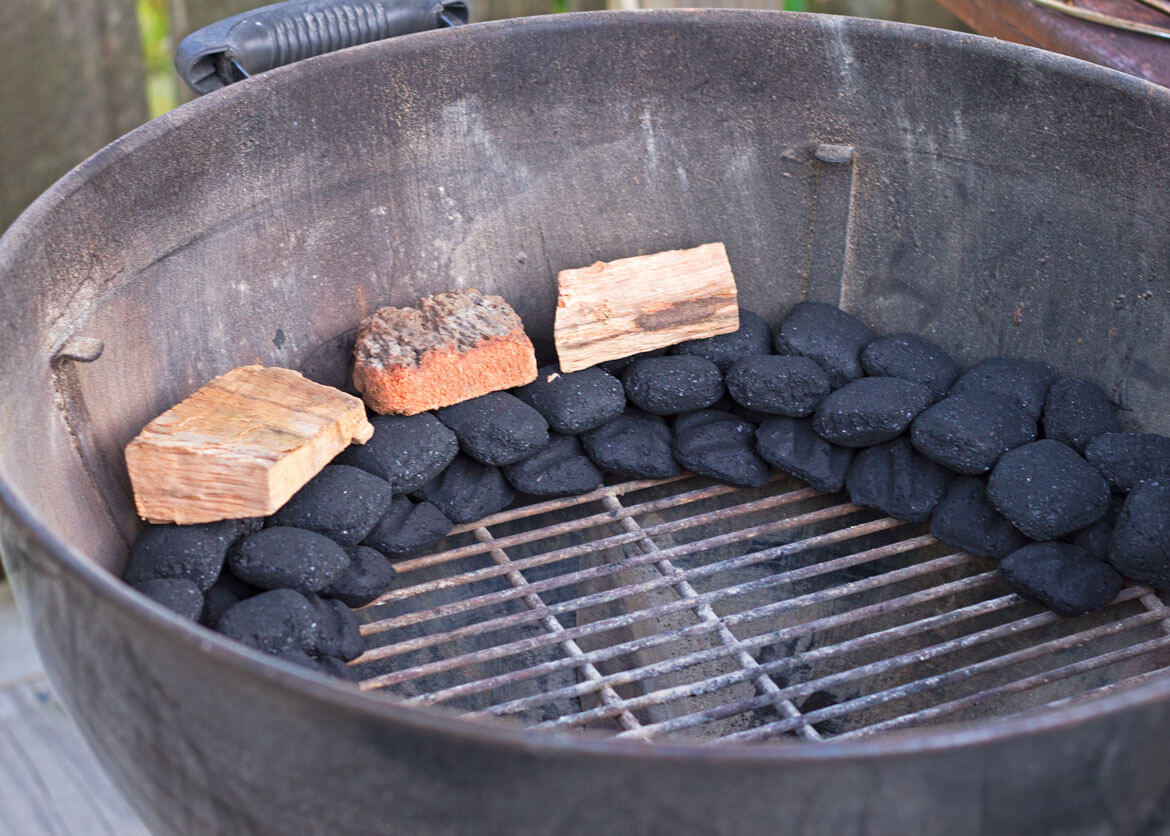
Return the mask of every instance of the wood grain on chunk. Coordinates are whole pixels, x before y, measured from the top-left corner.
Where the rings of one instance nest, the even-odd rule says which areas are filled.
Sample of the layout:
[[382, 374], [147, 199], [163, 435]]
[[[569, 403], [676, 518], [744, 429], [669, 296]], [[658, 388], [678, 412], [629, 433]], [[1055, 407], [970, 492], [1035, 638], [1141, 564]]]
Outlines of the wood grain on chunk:
[[365, 443], [373, 432], [360, 399], [308, 380], [293, 370], [256, 366], [242, 366], [215, 379], [149, 423], [126, 448], [125, 455], [139, 515], [151, 522], [197, 523], [271, 515], [351, 442]]
[[524, 331], [521, 319], [503, 298], [468, 289], [427, 296], [414, 308], [383, 307], [361, 322], [355, 348], [354, 386], [377, 413], [411, 415], [454, 404], [495, 391], [528, 384], [535, 379], [537, 371], [534, 348]]
[[735, 282], [723, 243], [713, 243], [686, 250], [674, 250], [560, 271], [554, 334], [561, 371], [572, 372], [606, 361], [672, 345], [679, 342], [734, 332], [740, 325]]

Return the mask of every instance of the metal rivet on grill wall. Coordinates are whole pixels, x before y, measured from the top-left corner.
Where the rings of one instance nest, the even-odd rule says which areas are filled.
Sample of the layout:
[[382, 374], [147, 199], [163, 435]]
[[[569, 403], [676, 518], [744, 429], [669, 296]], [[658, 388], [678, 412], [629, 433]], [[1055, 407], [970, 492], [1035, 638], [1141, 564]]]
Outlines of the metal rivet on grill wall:
[[81, 336], [77, 336], [69, 339], [54, 356], [54, 361], [73, 360], [79, 362], [91, 362], [99, 358], [104, 350], [104, 343], [98, 339]]
[[816, 148], [815, 155], [817, 160], [828, 163], [847, 163], [851, 161], [853, 157], [854, 151], [853, 147], [849, 145], [820, 143]]

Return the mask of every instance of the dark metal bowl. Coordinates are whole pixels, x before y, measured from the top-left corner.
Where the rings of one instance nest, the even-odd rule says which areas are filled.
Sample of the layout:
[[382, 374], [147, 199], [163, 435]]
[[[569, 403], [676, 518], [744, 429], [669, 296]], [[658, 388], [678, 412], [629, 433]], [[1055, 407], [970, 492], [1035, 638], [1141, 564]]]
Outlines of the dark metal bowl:
[[1149, 430], [1170, 431], [1167, 204], [1170, 193], [1170, 92], [1084, 63], [975, 37], [871, 21], [778, 13], [674, 12], [569, 15], [472, 26], [359, 47], [277, 70], [187, 105], [114, 143], [54, 185], [0, 240], [0, 382], [0, 499], [4, 560], [54, 685], [99, 756], [151, 828], [160, 833], [583, 832], [1021, 833], [1134, 831], [1169, 782], [1170, 678], [1048, 712], [851, 742], [747, 747], [646, 745], [472, 723], [330, 683], [186, 624], [122, 585], [114, 574], [136, 526], [119, 450], [148, 419], [215, 375], [246, 361], [296, 367], [373, 307], [464, 284], [509, 297], [536, 336], [550, 335], [557, 269], [638, 253], [724, 240], [747, 307], [772, 318], [803, 297], [841, 302], [881, 331], [918, 330], [968, 361], [1000, 352], [1039, 357], [1104, 385]]

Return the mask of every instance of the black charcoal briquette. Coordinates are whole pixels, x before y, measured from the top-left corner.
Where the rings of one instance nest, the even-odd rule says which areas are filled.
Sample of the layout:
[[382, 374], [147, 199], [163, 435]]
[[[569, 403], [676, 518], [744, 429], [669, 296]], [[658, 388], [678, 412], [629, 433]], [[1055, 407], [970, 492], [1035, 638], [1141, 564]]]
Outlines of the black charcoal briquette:
[[926, 520], [947, 491], [953, 476], [947, 469], [917, 453], [905, 436], [858, 450], [846, 475], [846, 486], [853, 504], [878, 509], [892, 517], [909, 522], [918, 522]]
[[866, 374], [873, 376], [885, 376], [911, 380], [925, 385], [930, 391], [932, 400], [942, 399], [959, 373], [961, 369], [945, 350], [932, 341], [912, 333], [896, 333], [875, 340], [867, 345], [861, 354], [861, 364]]
[[1134, 487], [1126, 498], [1113, 531], [1108, 559], [1109, 563], [1125, 576], [1139, 582], [1148, 584], [1161, 591], [1170, 591], [1170, 481], [1146, 481]]
[[813, 429], [828, 441], [837, 445], [856, 448], [880, 443], [896, 437], [906, 430], [912, 420], [931, 403], [930, 391], [925, 385], [913, 381], [890, 377], [868, 377], [850, 382], [826, 396], [817, 407], [813, 421]]
[[365, 650], [365, 642], [360, 633], [359, 621], [352, 611], [340, 600], [321, 598], [309, 595], [307, 599], [316, 611], [319, 626], [317, 642], [313, 650], [318, 656], [334, 657], [347, 661], [357, 658]]
[[619, 380], [597, 366], [570, 373], [562, 373], [556, 365], [539, 368], [535, 381], [513, 391], [517, 397], [540, 412], [554, 432], [570, 435], [579, 434], [595, 428], [621, 414], [626, 405], [624, 389]]
[[702, 357], [711, 361], [724, 373], [736, 362], [742, 358], [754, 355], [766, 355], [771, 353], [771, 337], [768, 323], [752, 312], [740, 307], [739, 312], [739, 327], [736, 331], [703, 339], [685, 341], [672, 347], [671, 353], [677, 355], [690, 355]]
[[390, 506], [393, 499], [393, 491], [390, 483], [362, 469], [346, 465], [335, 464], [326, 466], [273, 515], [272, 520], [275, 525], [308, 529], [325, 535], [344, 546], [352, 546], [362, 541]]
[[548, 445], [530, 458], [504, 468], [505, 477], [516, 490], [532, 495], [546, 497], [571, 496], [586, 493], [600, 487], [603, 476], [590, 459], [585, 455], [577, 438], [573, 436], [552, 434]]
[[759, 487], [768, 483], [770, 476], [769, 466], [755, 452], [753, 425], [728, 413], [717, 410], [709, 410], [688, 415], [676, 422], [672, 447], [675, 459], [685, 468], [696, 474], [716, 479], [727, 484], [746, 487]]
[[1035, 440], [1037, 428], [1035, 421], [1025, 413], [997, 396], [973, 394], [949, 396], [929, 407], [917, 416], [911, 426], [911, 442], [920, 453], [960, 474], [977, 475], [989, 471], [1006, 451]]
[[995, 395], [1005, 400], [1037, 421], [1040, 417], [1048, 390], [1056, 377], [1055, 371], [1045, 363], [1010, 357], [995, 357], [981, 361], [959, 377], [951, 387], [950, 394], [954, 395], [970, 393]]
[[629, 401], [638, 408], [655, 415], [671, 415], [705, 408], [716, 402], [724, 394], [723, 375], [715, 364], [702, 357], [682, 355], [641, 359], [630, 366], [623, 375], [622, 382]]
[[365, 545], [360, 545], [349, 550], [350, 565], [344, 572], [322, 591], [322, 595], [339, 600], [349, 607], [358, 608], [370, 603], [394, 584], [397, 573], [385, 555], [376, 549]]
[[1125, 494], [1142, 481], [1170, 479], [1170, 438], [1158, 434], [1129, 432], [1111, 432], [1102, 434], [1089, 442], [1084, 451], [1085, 458], [1104, 475], [1114, 490]]
[[1000, 559], [1029, 543], [1028, 539], [995, 509], [986, 494], [986, 478], [962, 476], [954, 480], [946, 494], [932, 512], [930, 524], [931, 533], [936, 539], [974, 555], [987, 558]]
[[429, 412], [410, 416], [382, 415], [370, 419], [375, 431], [371, 439], [364, 444], [351, 444], [335, 459], [333, 463], [350, 465], [367, 471], [389, 482], [395, 494], [409, 493], [419, 489], [449, 465], [459, 450], [458, 441], [454, 433]]
[[515, 494], [499, 468], [482, 464], [460, 454], [452, 462], [447, 469], [422, 489], [422, 497], [436, 506], [442, 514], [455, 523], [460, 524], [469, 523], [504, 509], [514, 500]]
[[192, 581], [202, 590], [208, 590], [220, 575], [229, 547], [254, 525], [253, 520], [228, 520], [218, 522], [190, 525], [163, 524], [146, 526], [132, 545], [123, 580], [132, 584], [162, 578], [185, 578]]
[[658, 357], [664, 356], [668, 352], [666, 347], [602, 362], [598, 364], [598, 368], [620, 380], [625, 371], [635, 362], [643, 358]]
[[837, 388], [854, 379], [860, 378], [864, 373], [860, 363], [860, 353], [877, 335], [860, 320], [831, 304], [815, 302], [802, 302], [794, 307], [778, 325], [773, 338], [774, 347], [777, 354], [809, 357], [819, 363], [829, 375], [831, 387]]
[[1123, 579], [1112, 567], [1075, 545], [1059, 542], [1043, 542], [1029, 544], [1011, 553], [999, 563], [999, 572], [1009, 586], [1022, 595], [1035, 599], [1057, 614], [1068, 617], [1079, 615], [1100, 609], [1113, 600], [1122, 588]]
[[359, 682], [361, 677], [356, 669], [338, 658], [329, 656], [322, 656], [314, 660], [317, 668], [332, 677], [354, 683]]
[[224, 635], [266, 653], [278, 655], [295, 651], [311, 653], [318, 643], [320, 627], [318, 613], [305, 597], [292, 589], [275, 589], [243, 600], [228, 609], [220, 619], [216, 629]]
[[829, 375], [814, 359], [798, 356], [758, 355], [741, 358], [727, 371], [726, 386], [731, 397], [739, 406], [765, 413], [791, 417], [803, 417], [811, 414], [830, 390]]
[[623, 414], [596, 429], [582, 435], [581, 440], [585, 452], [598, 468], [624, 478], [635, 479], [660, 479], [675, 476], [682, 472], [671, 451], [671, 431], [662, 418], [628, 408]]
[[811, 419], [776, 417], [762, 422], [756, 430], [757, 451], [764, 460], [781, 471], [805, 482], [812, 487], [823, 492], [832, 493], [842, 489], [854, 453], [852, 449], [836, 446], [820, 437], [813, 429]]
[[1046, 439], [1027, 444], [1005, 453], [996, 465], [988, 479], [987, 494], [996, 509], [1024, 534], [1035, 540], [1055, 539], [1089, 526], [1104, 516], [1109, 507], [1110, 491], [1106, 480], [1071, 447], [1056, 441]]
[[285, 588], [305, 593], [317, 592], [327, 586], [345, 571], [351, 561], [346, 551], [333, 540], [322, 534], [304, 529], [284, 526], [274, 526], [244, 538], [232, 552], [228, 559], [232, 573], [240, 579], [257, 587], [270, 590]]
[[138, 591], [170, 610], [191, 621], [199, 621], [204, 608], [204, 594], [194, 582], [186, 578], [157, 578], [132, 584]]
[[512, 394], [505, 392], [494, 392], [437, 410], [437, 417], [456, 434], [463, 453], [481, 464], [499, 466], [510, 464], [528, 458], [548, 443], [548, 424], [538, 411]]
[[434, 503], [427, 501], [414, 502], [406, 496], [396, 497], [387, 512], [366, 537], [364, 543], [385, 554], [400, 554], [435, 543], [447, 535], [453, 527], [453, 523]]
[[214, 629], [225, 611], [236, 603], [260, 593], [261, 589], [238, 579], [229, 570], [225, 569], [216, 582], [206, 593], [202, 621], [206, 625]]
[[1042, 424], [1045, 437], [1067, 444], [1082, 454], [1087, 444], [1101, 434], [1117, 432], [1121, 430], [1113, 405], [1104, 391], [1094, 383], [1079, 378], [1065, 377], [1056, 380], [1051, 386], [1046, 397], [1042, 417]]

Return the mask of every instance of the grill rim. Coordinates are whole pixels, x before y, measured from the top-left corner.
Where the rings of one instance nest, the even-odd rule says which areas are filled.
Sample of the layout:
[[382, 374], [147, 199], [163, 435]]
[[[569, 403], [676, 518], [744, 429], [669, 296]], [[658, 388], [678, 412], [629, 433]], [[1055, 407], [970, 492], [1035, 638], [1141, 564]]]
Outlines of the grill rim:
[[[192, 624], [141, 595], [55, 534], [21, 497], [10, 476], [0, 472], [0, 523], [4, 524], [3, 542], [27, 553], [6, 560], [19, 601], [30, 600], [21, 592], [23, 571], [70, 575], [140, 629], [156, 632], [254, 682], [276, 682], [303, 697], [349, 711], [365, 719], [530, 754], [568, 754], [671, 761], [688, 760], [725, 765], [766, 762], [826, 763], [955, 750], [1057, 732], [1170, 700], [1170, 672], [1135, 685], [1054, 708], [1022, 712], [1003, 719], [971, 721], [894, 732], [871, 739], [830, 739], [815, 745], [786, 740], [745, 746], [723, 744], [697, 745], [663, 742], [653, 745], [585, 733], [533, 732], [522, 727], [461, 718], [435, 708], [410, 706], [321, 678]], [[384, 50], [386, 59], [409, 61], [414, 53], [428, 51], [439, 37], [463, 47], [482, 40], [503, 39], [516, 30], [602, 29], [637, 21], [715, 25], [746, 20], [763, 21], [791, 15], [819, 20], [844, 34], [856, 30], [931, 47], [950, 47], [953, 37], [938, 30], [894, 22], [841, 18], [826, 22], [824, 15], [756, 10], [703, 9], [582, 12], [493, 22], [408, 36], [313, 58], [322, 73], [351, 62], [356, 50]], [[206, 108], [230, 107], [233, 95], [241, 105], [299, 68], [294, 64], [268, 72], [246, 84], [234, 85], [152, 120], [98, 151], [51, 186], [12, 223], [0, 241], [0, 275], [5, 272], [38, 225], [105, 166], [187, 123], [204, 117]], [[1044, 67], [1065, 76], [1170, 105], [1170, 90], [1130, 75], [1073, 58], [976, 35], [964, 35], [965, 48], [996, 58]], [[20, 563], [39, 551], [51, 559], [33, 567]]]

